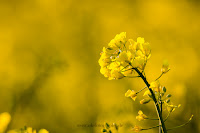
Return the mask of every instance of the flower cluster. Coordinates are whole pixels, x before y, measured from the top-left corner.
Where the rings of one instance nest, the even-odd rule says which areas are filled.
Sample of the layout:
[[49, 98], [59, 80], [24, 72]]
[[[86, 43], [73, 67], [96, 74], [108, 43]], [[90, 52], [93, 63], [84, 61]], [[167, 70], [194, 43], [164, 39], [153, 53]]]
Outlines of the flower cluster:
[[[0, 133], [4, 133], [5, 132], [7, 128], [9, 123], [10, 123], [11, 119], [11, 115], [9, 113], [5, 112], [3, 113], [1, 113], [0, 116]], [[34, 131], [31, 127], [25, 127], [21, 129], [18, 129], [10, 130], [6, 133], [37, 133], [35, 129]], [[38, 133], [50, 133], [45, 129], [40, 129]]]
[[[144, 70], [147, 62], [151, 55], [151, 49], [149, 43], [144, 41], [144, 38], [138, 37], [136, 42], [131, 39], [126, 40], [126, 32], [121, 32], [123, 33], [117, 34], [115, 38], [111, 40], [107, 47], [104, 47], [99, 60], [99, 63], [101, 67], [100, 72], [106, 77], [110, 80], [116, 79], [120, 79], [126, 77], [139, 77], [143, 80], [146, 85], [144, 88], [138, 91], [131, 90], [129, 89], [125, 94], [125, 96], [130, 98], [135, 101], [139, 93], [145, 90], [144, 95], [143, 93], [144, 99], [140, 100], [140, 104], [146, 104], [152, 101], [154, 102], [158, 116], [158, 119], [154, 119], [147, 117], [140, 109], [136, 118], [139, 121], [148, 119], [149, 120], [159, 120], [159, 125], [150, 128], [144, 129], [141, 127], [136, 125], [132, 130], [136, 132], [139, 132], [143, 130], [148, 130], [154, 128], [160, 127], [160, 132], [167, 133], [167, 130], [165, 126], [165, 122], [169, 116], [175, 109], [180, 107], [180, 105], [173, 105], [170, 100], [171, 94], [165, 95], [167, 90], [165, 87], [161, 85], [159, 79], [170, 70], [169, 64], [167, 60], [164, 61], [161, 70], [161, 75], [153, 81], [149, 83], [146, 78]], [[163, 106], [164, 104], [168, 113], [167, 117], [164, 120], [162, 117]], [[103, 132], [112, 133], [108, 126], [107, 128], [103, 129]], [[185, 125], [190, 121], [191, 121], [192, 117], [191, 117], [188, 122], [178, 127]]]
[[9, 113], [5, 112], [3, 113], [1, 113], [0, 116], [0, 133], [3, 133], [6, 129], [11, 120], [11, 117]]
[[[37, 133], [36, 130], [33, 130], [32, 127], [24, 127], [24, 128], [16, 130], [11, 130], [7, 132], [9, 133]], [[50, 133], [45, 129], [40, 129], [38, 133]]]
[[135, 75], [133, 68], [137, 68], [143, 71], [145, 67], [148, 59], [150, 58], [151, 54], [151, 50], [150, 46], [148, 42], [145, 42], [144, 38], [138, 37], [136, 42], [132, 39], [126, 39], [126, 34], [127, 33], [123, 32], [117, 35], [116, 35], [114, 39], [112, 39], [108, 45], [108, 47], [103, 47], [103, 51], [101, 52], [101, 56], [99, 60], [99, 64], [101, 67], [100, 72], [106, 77], [110, 80], [116, 79], [120, 79], [124, 77], [130, 77]]

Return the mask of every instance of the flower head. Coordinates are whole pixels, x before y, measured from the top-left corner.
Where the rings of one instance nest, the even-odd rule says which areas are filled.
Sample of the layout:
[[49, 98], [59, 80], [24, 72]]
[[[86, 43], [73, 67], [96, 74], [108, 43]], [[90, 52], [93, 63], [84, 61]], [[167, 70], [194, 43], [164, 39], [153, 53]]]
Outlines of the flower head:
[[120, 48], [123, 43], [125, 43], [126, 36], [126, 32], [121, 32], [121, 33], [116, 35], [114, 39], [112, 39], [108, 45], [108, 46], [112, 48], [116, 48], [116, 47]]
[[4, 132], [11, 120], [11, 117], [9, 113], [5, 112], [3, 113], [1, 113], [0, 116], [0, 132]]
[[[24, 127], [24, 128], [17, 130], [11, 130], [7, 132], [9, 133], [37, 133], [36, 130], [33, 130], [32, 127]], [[40, 133], [50, 133], [45, 129], [41, 129], [37, 132]]]
[[135, 124], [134, 128], [131, 129], [135, 132], [139, 132], [142, 131], [141, 127], [136, 125]]
[[166, 73], [170, 70], [168, 61], [166, 60], [164, 60], [163, 63], [161, 70], [162, 73]]
[[121, 32], [123, 33], [118, 34], [112, 39], [108, 45], [108, 47], [103, 47], [103, 49], [100, 55], [102, 55], [101, 56], [98, 62], [101, 67], [101, 68], [100, 72], [106, 77], [111, 80], [116, 79], [120, 79], [124, 77], [130, 77], [134, 76], [135, 73], [133, 68], [137, 68], [143, 70], [145, 69], [146, 63], [150, 56], [150, 47], [149, 43], [145, 42], [144, 38], [138, 37], [136, 42], [131, 39], [129, 39], [127, 44], [126, 36], [126, 32]]
[[151, 88], [155, 91], [160, 92], [161, 88], [160, 82], [157, 80], [150, 83], [150, 88]]
[[181, 105], [182, 104], [176, 105], [171, 105], [173, 104], [169, 105], [166, 101], [165, 104], [167, 108], [168, 112], [172, 112], [176, 110], [175, 109], [180, 107]]
[[134, 90], [130, 90], [130, 88], [125, 94], [126, 97], [131, 97], [135, 102], [135, 100], [137, 97], [137, 95], [135, 91]]
[[138, 116], [136, 116], [136, 119], [140, 121], [143, 120], [144, 120], [148, 117], [144, 114], [142, 114], [144, 113], [140, 110], [139, 109]]
[[150, 97], [151, 93], [149, 90], [146, 90], [143, 95], [144, 96], [148, 95], [147, 96], [149, 95]]

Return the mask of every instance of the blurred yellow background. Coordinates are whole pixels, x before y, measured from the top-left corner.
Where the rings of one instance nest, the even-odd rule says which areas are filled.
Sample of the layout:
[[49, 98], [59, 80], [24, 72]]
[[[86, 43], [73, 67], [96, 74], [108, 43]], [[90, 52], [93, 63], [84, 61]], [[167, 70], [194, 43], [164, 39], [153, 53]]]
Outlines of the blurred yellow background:
[[[8, 129], [20, 128], [26, 125], [37, 129], [44, 128], [53, 133], [100, 133], [102, 127], [83, 127], [77, 125], [111, 123], [115, 122], [123, 125], [119, 130], [120, 133], [126, 133], [133, 132], [129, 129], [136, 124], [146, 128], [159, 123], [146, 121], [140, 122], [135, 120], [138, 110], [142, 110], [146, 115], [156, 117], [156, 112], [152, 103], [146, 106], [139, 104], [139, 98], [134, 102], [130, 99], [125, 97], [124, 93], [129, 89], [139, 90], [145, 86], [141, 79], [126, 79], [110, 81], [99, 73], [100, 67], [98, 64], [99, 54], [104, 46], [106, 46], [115, 35], [123, 31], [127, 32], [128, 38], [144, 37], [146, 41], [150, 43], [152, 48], [152, 55], [146, 67], [146, 74], [149, 81], [152, 81], [159, 76], [163, 59], [168, 59], [171, 68], [170, 72], [163, 76], [159, 82], [167, 87], [167, 92], [173, 95], [172, 101], [176, 105], [180, 103], [182, 106], [174, 112], [166, 123], [167, 128], [182, 124], [187, 121], [192, 114], [194, 114], [194, 118], [191, 123], [184, 127], [169, 132], [197, 133], [200, 132], [199, 116], [200, 108], [199, 72], [200, 44], [200, 1], [196, 0], [184, 0], [178, 1], [170, 0], [166, 1], [148, 0], [134, 0], [114, 1], [103, 0], [99, 1], [85, 0], [81, 1], [69, 0], [1, 0], [0, 4], [0, 112], [7, 112], [11, 113], [12, 119]], [[157, 133], [157, 129], [142, 132], [146, 133]]]

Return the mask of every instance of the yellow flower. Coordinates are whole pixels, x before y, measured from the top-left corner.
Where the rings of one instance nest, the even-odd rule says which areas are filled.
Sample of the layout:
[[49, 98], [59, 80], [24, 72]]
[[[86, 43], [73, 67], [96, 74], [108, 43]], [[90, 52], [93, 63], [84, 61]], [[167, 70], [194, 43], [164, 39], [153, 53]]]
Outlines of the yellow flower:
[[114, 48], [118, 47], [118, 48], [122, 47], [120, 46], [125, 43], [126, 36], [126, 32], [121, 32], [121, 33], [116, 35], [114, 39], [112, 39], [108, 45], [109, 47]]
[[138, 43], [143, 44], [145, 42], [144, 39], [145, 38], [139, 37], [138, 36], [137, 41]]
[[133, 129], [131, 129], [135, 132], [139, 132], [142, 131], [141, 127], [140, 127], [136, 125], [135, 125]]
[[135, 91], [134, 90], [130, 90], [130, 88], [125, 94], [126, 97], [131, 97], [135, 102], [135, 100], [137, 97], [137, 95]]
[[151, 92], [148, 90], [146, 90], [143, 95], [144, 96], [145, 96], [148, 95], [146, 96], [151, 95]]
[[27, 133], [36, 133], [36, 130], [32, 130], [32, 128], [30, 127], [27, 128]]
[[116, 49], [103, 47], [103, 49], [102, 53], [105, 53], [110, 56], [114, 53]]
[[137, 43], [132, 39], [129, 39], [128, 42], [130, 43], [129, 48], [131, 50], [134, 52], [135, 52], [137, 47]]
[[150, 58], [151, 54], [151, 48], [149, 43], [147, 42], [143, 44], [143, 52], [148, 59]]
[[133, 67], [142, 69], [143, 70], [145, 66], [145, 59], [140, 56], [137, 57], [136, 56], [134, 60], [131, 61], [133, 62], [131, 62]]
[[109, 80], [116, 79], [120, 79], [124, 77], [134, 76], [134, 72], [131, 67], [138, 68], [141, 70], [144, 70], [147, 61], [150, 56], [150, 47], [149, 43], [145, 42], [144, 39], [145, 38], [138, 37], [136, 42], [131, 39], [128, 40], [128, 44], [125, 43], [127, 43], [126, 38], [126, 32], [121, 32], [123, 33], [118, 34], [112, 39], [108, 45], [108, 47], [103, 47], [103, 49], [101, 55], [101, 56], [98, 62], [101, 67], [100, 73], [101, 72], [106, 78], [107, 76]]
[[143, 113], [140, 109], [138, 113], [140, 115], [136, 116], [136, 119], [140, 121], [143, 120], [144, 120], [148, 117], [144, 114]]
[[124, 75], [118, 70], [120, 69], [114, 69], [112, 70], [111, 71], [110, 80], [115, 79], [120, 79], [124, 77]]
[[102, 53], [100, 58], [99, 61], [98, 61], [100, 66], [103, 67], [104, 67], [110, 64], [111, 62], [110, 56], [105, 53]]
[[[33, 130], [32, 127], [28, 127], [26, 128], [25, 126], [24, 128], [19, 130], [19, 129], [15, 130], [11, 130], [7, 132], [9, 133], [37, 133], [36, 130]], [[40, 129], [38, 133], [50, 133], [45, 129]]]
[[114, 62], [110, 63], [111, 64], [107, 67], [112, 70], [113, 69], [120, 69], [120, 63], [118, 62]]
[[101, 67], [100, 72], [102, 74], [106, 77], [110, 77], [110, 70], [105, 67]]
[[11, 117], [9, 113], [5, 112], [3, 113], [1, 113], [0, 116], [0, 133], [4, 132], [6, 129], [11, 120]]
[[40, 129], [38, 133], [50, 133], [45, 129]]
[[176, 110], [175, 109], [180, 107], [181, 105], [180, 103], [178, 106], [174, 105], [170, 105], [167, 103], [166, 102], [168, 112], [172, 112]]
[[157, 80], [150, 83], [150, 88], [151, 88], [155, 91], [160, 92], [161, 86], [159, 81]]
[[129, 59], [131, 59], [131, 54], [126, 52], [127, 51], [124, 51], [120, 53], [117, 59], [117, 62], [118, 60], [121, 64], [121, 65], [125, 67], [125, 66], [129, 65], [130, 61]]
[[130, 69], [133, 67], [129, 66], [125, 68], [122, 68], [122, 74], [125, 76], [134, 76], [135, 74], [136, 73], [132, 70], [134, 69]]
[[162, 73], [166, 73], [170, 70], [168, 61], [166, 60], [164, 60], [163, 63], [161, 70]]

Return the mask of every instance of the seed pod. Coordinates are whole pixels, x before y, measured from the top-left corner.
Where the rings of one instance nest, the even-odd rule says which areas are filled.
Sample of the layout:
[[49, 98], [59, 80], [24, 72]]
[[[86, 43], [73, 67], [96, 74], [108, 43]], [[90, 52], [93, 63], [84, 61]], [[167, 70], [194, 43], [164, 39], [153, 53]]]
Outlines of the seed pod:
[[140, 102], [140, 104], [146, 104], [150, 102], [150, 99], [146, 98], [144, 100], [143, 98]]
[[113, 123], [115, 129], [118, 131], [119, 127], [116, 123]]
[[168, 99], [167, 98], [166, 103], [169, 103], [170, 101], [170, 99]]
[[165, 85], [162, 89], [165, 94], [166, 90]]
[[169, 94], [165, 97], [169, 97], [168, 98], [172, 96], [173, 95]]
[[168, 112], [172, 112], [176, 109], [173, 107], [172, 107], [168, 106], [167, 108]]
[[161, 97], [165, 96], [164, 95], [164, 93], [160, 93]]
[[102, 129], [102, 131], [103, 133], [108, 131], [106, 129]]
[[110, 128], [110, 125], [107, 123], [105, 123], [105, 128], [108, 129]]

